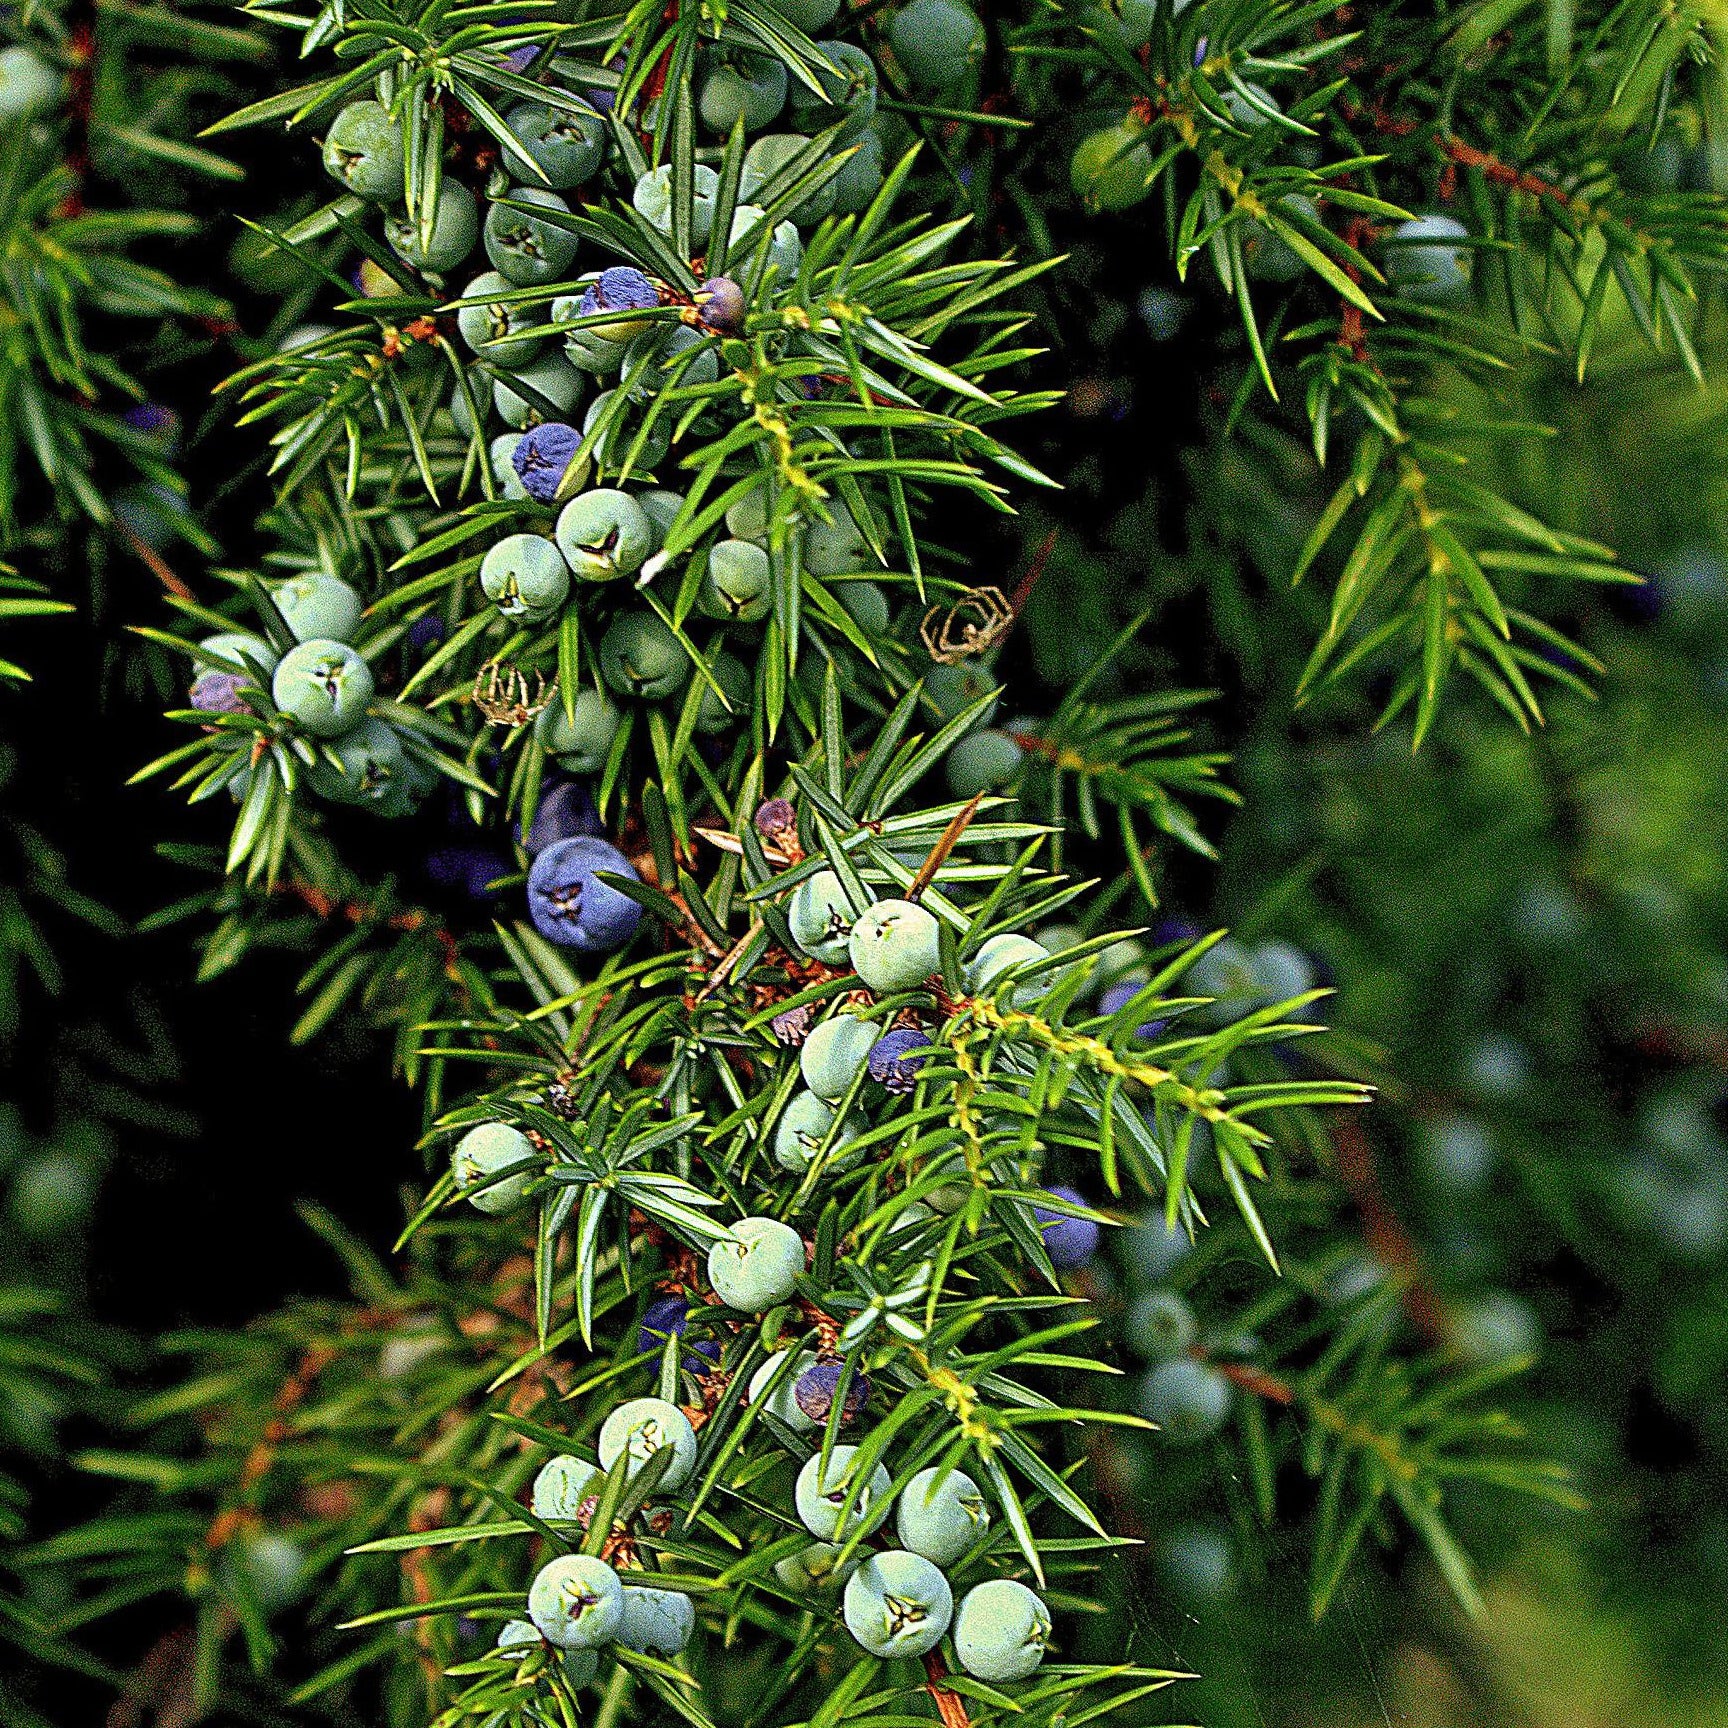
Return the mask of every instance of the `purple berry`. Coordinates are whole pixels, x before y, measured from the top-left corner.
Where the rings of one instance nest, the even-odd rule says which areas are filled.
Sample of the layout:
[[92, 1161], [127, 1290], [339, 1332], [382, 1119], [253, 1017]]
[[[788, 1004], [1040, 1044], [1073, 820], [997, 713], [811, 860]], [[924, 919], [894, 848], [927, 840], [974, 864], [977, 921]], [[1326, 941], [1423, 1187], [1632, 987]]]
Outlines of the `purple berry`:
[[428, 877], [438, 886], [456, 889], [473, 901], [484, 901], [492, 897], [491, 883], [511, 872], [511, 863], [504, 855], [488, 847], [455, 845], [435, 849], [426, 856], [425, 866]]
[[531, 855], [537, 855], [559, 841], [579, 836], [596, 837], [605, 831], [588, 785], [580, 781], [561, 779], [543, 787], [533, 821], [523, 835], [523, 846]]
[[754, 822], [759, 833], [767, 838], [772, 839], [795, 829], [796, 819], [794, 808], [789, 800], [777, 797], [767, 800], [760, 805], [755, 813]]
[[442, 643], [446, 634], [446, 628], [442, 619], [429, 615], [415, 619], [408, 629], [406, 640], [410, 649], [416, 652], [423, 652]]
[[246, 704], [240, 693], [252, 680], [245, 675], [211, 668], [201, 673], [192, 685], [190, 691], [191, 706], [201, 711], [215, 713], [240, 713], [246, 711]]
[[707, 280], [698, 288], [695, 298], [699, 321], [706, 328], [716, 333], [726, 335], [735, 334], [743, 329], [747, 308], [744, 293], [738, 283], [728, 277], [721, 276]]
[[609, 842], [595, 837], [581, 836], [557, 841], [537, 856], [528, 876], [529, 913], [537, 930], [550, 942], [592, 953], [620, 947], [633, 936], [643, 916], [640, 904], [598, 878], [601, 871], [636, 881], [641, 878], [623, 854]]
[[814, 1004], [807, 1003], [783, 1012], [773, 1017], [771, 1025], [778, 1041], [784, 1046], [793, 1047], [801, 1046], [805, 1040], [815, 1011]]
[[658, 292], [650, 279], [640, 270], [630, 266], [614, 266], [603, 271], [597, 281], [585, 290], [578, 310], [584, 316], [609, 311], [629, 312], [651, 309], [659, 305]]
[[[688, 1305], [685, 1298], [679, 1295], [668, 1293], [654, 1296], [645, 1309], [639, 1332], [639, 1350], [644, 1352], [660, 1350], [669, 1336], [684, 1337], [688, 1323]], [[703, 1339], [690, 1344], [690, 1351], [718, 1364], [721, 1354], [719, 1344], [711, 1339]]]
[[[1090, 1219], [1079, 1218], [1034, 1205], [1034, 1211], [1052, 1264], [1059, 1270], [1072, 1270], [1086, 1265], [1096, 1253], [1101, 1234], [1099, 1225]], [[1082, 1205], [1088, 1204], [1074, 1188], [1063, 1185], [1052, 1185], [1046, 1190], [1049, 1194], [1070, 1204]]]
[[[839, 1360], [823, 1360], [817, 1362], [799, 1376], [793, 1388], [793, 1397], [800, 1411], [813, 1422], [824, 1423], [829, 1419], [845, 1365]], [[867, 1375], [854, 1371], [848, 1385], [840, 1419], [844, 1423], [854, 1422], [861, 1415], [870, 1395], [870, 1385]]]
[[866, 1057], [869, 1075], [891, 1093], [908, 1094], [914, 1089], [919, 1073], [928, 1056], [920, 1053], [931, 1047], [931, 1039], [915, 1028], [902, 1028], [890, 1032], [874, 1044]]
[[581, 432], [566, 423], [549, 421], [531, 428], [518, 442], [511, 458], [514, 469], [529, 496], [544, 504], [553, 504], [557, 499], [559, 487], [581, 442]]
[[122, 416], [122, 421], [130, 429], [146, 436], [164, 453], [172, 453], [179, 446], [181, 427], [180, 416], [171, 408], [159, 403], [147, 402], [130, 407]]
[[[1144, 985], [1130, 980], [1116, 984], [1107, 989], [1099, 999], [1098, 1012], [1102, 1015], [1113, 1015], [1119, 1012], [1139, 991]], [[1167, 1022], [1161, 1019], [1144, 1022], [1135, 1028], [1135, 1037], [1146, 1039], [1154, 1037]]]

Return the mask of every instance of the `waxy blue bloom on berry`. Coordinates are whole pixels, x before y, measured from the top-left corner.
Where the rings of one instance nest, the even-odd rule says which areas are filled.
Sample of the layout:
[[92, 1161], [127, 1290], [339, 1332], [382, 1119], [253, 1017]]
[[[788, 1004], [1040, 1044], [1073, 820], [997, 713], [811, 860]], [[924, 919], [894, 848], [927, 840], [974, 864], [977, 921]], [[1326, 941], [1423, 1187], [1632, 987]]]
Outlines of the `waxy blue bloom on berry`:
[[643, 915], [641, 905], [599, 878], [600, 871], [638, 882], [639, 874], [618, 849], [600, 838], [577, 836], [554, 843], [536, 857], [528, 878], [529, 913], [537, 930], [550, 941], [586, 952], [602, 952], [622, 945], [634, 935]]
[[581, 442], [581, 436], [574, 426], [558, 421], [548, 421], [528, 430], [517, 443], [511, 457], [512, 465], [526, 493], [537, 501], [546, 504], [555, 503], [558, 489]]
[[[844, 1362], [836, 1360], [819, 1360], [804, 1371], [794, 1384], [793, 1397], [800, 1411], [814, 1424], [823, 1424], [829, 1421], [845, 1370]], [[848, 1381], [840, 1419], [844, 1424], [856, 1421], [863, 1411], [870, 1397], [871, 1386], [868, 1376], [855, 1370]]]
[[926, 1053], [933, 1043], [928, 1036], [916, 1028], [900, 1028], [890, 1032], [874, 1045], [867, 1056], [870, 1077], [893, 1093], [900, 1094], [911, 1093], [927, 1057]]
[[[1101, 1234], [1100, 1226], [1094, 1221], [1035, 1205], [1034, 1209], [1051, 1263], [1059, 1270], [1072, 1270], [1086, 1265], [1097, 1251]], [[1052, 1185], [1046, 1191], [1056, 1198], [1078, 1206], [1088, 1204], [1074, 1188], [1063, 1185]]]

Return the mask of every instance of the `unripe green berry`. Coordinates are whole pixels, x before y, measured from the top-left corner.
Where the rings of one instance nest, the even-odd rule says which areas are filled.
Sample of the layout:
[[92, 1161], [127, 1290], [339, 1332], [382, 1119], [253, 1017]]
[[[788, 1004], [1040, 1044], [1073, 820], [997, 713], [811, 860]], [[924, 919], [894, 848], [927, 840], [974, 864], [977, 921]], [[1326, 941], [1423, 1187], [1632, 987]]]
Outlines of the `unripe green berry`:
[[1129, 1307], [1124, 1328], [1125, 1339], [1134, 1351], [1149, 1361], [1158, 1362], [1186, 1355], [1198, 1332], [1195, 1317], [1187, 1302], [1175, 1292], [1159, 1290], [1139, 1296]]
[[843, 1598], [844, 1616], [849, 1631], [864, 1649], [882, 1658], [918, 1657], [936, 1648], [954, 1615], [951, 1589], [941, 1570], [925, 1557], [901, 1549], [868, 1556], [847, 1582]]
[[944, 1476], [937, 1466], [917, 1472], [902, 1492], [897, 1505], [896, 1528], [902, 1546], [940, 1566], [948, 1566], [960, 1559], [991, 1524], [989, 1509], [979, 1488], [966, 1473], [953, 1469]]
[[635, 573], [654, 549], [655, 537], [651, 522], [634, 496], [613, 488], [595, 488], [571, 498], [560, 513], [556, 528], [557, 545], [573, 574], [587, 581], [605, 581]]
[[390, 807], [402, 791], [406, 757], [395, 731], [380, 719], [366, 718], [359, 726], [332, 742], [330, 748], [337, 759], [335, 766], [321, 761], [312, 778], [318, 792], [341, 802]]
[[[964, 969], [967, 991], [974, 995], [990, 993], [997, 980], [1010, 971], [1048, 958], [1048, 950], [1031, 938], [1011, 932], [1004, 932], [987, 939]], [[1009, 993], [1010, 1001], [1024, 992], [1030, 1001], [1048, 989], [1048, 976], [1034, 972], [1015, 985]]]
[[313, 639], [297, 645], [278, 663], [272, 679], [271, 696], [280, 711], [295, 718], [310, 735], [323, 738], [335, 738], [359, 725], [374, 694], [374, 681], [368, 664], [348, 645], [333, 640]]
[[986, 728], [971, 733], [955, 744], [948, 754], [945, 765], [948, 784], [955, 797], [966, 798], [1007, 785], [1018, 773], [1023, 760], [1023, 751], [1017, 742], [1005, 732]]
[[716, 542], [709, 551], [706, 571], [698, 593], [697, 607], [705, 616], [731, 623], [753, 623], [767, 617], [772, 607], [772, 570], [767, 552], [750, 540], [728, 539]]
[[[706, 662], [708, 675], [713, 681], [713, 685], [703, 678], [694, 724], [697, 731], [706, 734], [719, 733], [740, 722], [747, 714], [750, 703], [751, 687], [750, 676], [741, 662], [729, 654], [717, 651]], [[716, 691], [715, 684], [724, 695], [724, 702]]]
[[455, 268], [471, 253], [479, 235], [479, 215], [473, 194], [463, 183], [447, 178], [441, 181], [429, 238], [423, 241], [418, 220], [403, 213], [391, 214], [385, 221], [386, 239], [400, 258], [416, 269], [440, 275]]
[[566, 274], [577, 252], [577, 237], [572, 231], [515, 206], [528, 205], [536, 209], [569, 215], [569, 204], [555, 192], [535, 186], [511, 186], [488, 210], [484, 226], [485, 252], [497, 271], [514, 284], [525, 286], [547, 283]]
[[580, 398], [585, 384], [584, 376], [561, 354], [551, 354], [494, 380], [492, 392], [494, 408], [503, 420], [512, 427], [522, 431], [552, 419], [566, 418]]
[[1220, 1428], [1228, 1416], [1234, 1394], [1230, 1380], [1217, 1369], [1184, 1355], [1161, 1363], [1150, 1371], [1141, 1384], [1139, 1400], [1141, 1414], [1161, 1428], [1168, 1439], [1183, 1445], [1206, 1439]]
[[298, 643], [316, 639], [348, 642], [357, 630], [363, 614], [363, 599], [353, 587], [332, 575], [314, 570], [285, 580], [272, 587], [272, 600]]
[[662, 700], [681, 691], [690, 674], [690, 661], [678, 639], [656, 614], [636, 611], [619, 616], [603, 635], [597, 652], [604, 681], [616, 692], [645, 700]]
[[958, 0], [911, 0], [896, 13], [890, 28], [890, 39], [896, 56], [914, 84], [927, 91], [942, 92], [956, 87], [984, 54], [985, 30], [977, 14]]
[[[506, 1124], [493, 1122], [470, 1128], [456, 1144], [451, 1153], [451, 1170], [457, 1192], [466, 1195], [477, 1210], [494, 1214], [507, 1212], [521, 1202], [539, 1171], [540, 1159], [535, 1147], [522, 1132]], [[481, 1189], [480, 1185], [501, 1171], [523, 1165], [518, 1172]]]
[[[526, 303], [491, 300], [462, 307], [457, 314], [459, 331], [466, 345], [482, 358], [506, 369], [521, 367], [533, 360], [542, 347], [541, 338], [522, 338], [517, 332], [545, 321], [542, 312]], [[513, 288], [511, 280], [496, 269], [474, 277], [461, 292], [463, 299], [507, 293]]]
[[775, 1564], [775, 1577], [785, 1588], [801, 1598], [813, 1592], [831, 1589], [843, 1584], [861, 1564], [863, 1556], [856, 1553], [842, 1565], [837, 1564], [843, 1549], [832, 1543], [814, 1542]]
[[543, 1465], [534, 1480], [531, 1492], [531, 1509], [538, 1518], [549, 1521], [575, 1522], [579, 1519], [583, 1501], [598, 1494], [603, 1486], [603, 1473], [586, 1461], [570, 1455], [555, 1455]]
[[[603, 116], [592, 112], [572, 114], [543, 103], [529, 101], [510, 108], [505, 118], [509, 131], [518, 142], [520, 152], [541, 169], [548, 187], [565, 191], [591, 178], [603, 159], [607, 132]], [[506, 152], [507, 162], [515, 152]]]
[[849, 940], [854, 920], [851, 903], [838, 876], [830, 871], [823, 870], [801, 882], [794, 891], [787, 908], [788, 923], [794, 940], [806, 954], [827, 964], [841, 964], [847, 960]]
[[670, 1494], [685, 1483], [695, 1468], [697, 1444], [691, 1421], [677, 1406], [655, 1396], [630, 1400], [611, 1411], [601, 1428], [597, 1445], [601, 1468], [609, 1472], [618, 1458], [628, 1453], [632, 1475], [660, 1451], [670, 1448], [674, 1458], [659, 1481], [659, 1490]]
[[776, 1162], [787, 1171], [800, 1172], [808, 1169], [832, 1133], [828, 1168], [843, 1171], [857, 1159], [847, 1159], [844, 1148], [868, 1126], [861, 1118], [850, 1115], [835, 1128], [836, 1110], [813, 1091], [805, 1090], [794, 1095], [783, 1112], [774, 1132], [773, 1151]]
[[404, 193], [404, 149], [401, 129], [381, 104], [373, 101], [359, 101], [344, 107], [331, 123], [322, 151], [325, 170], [349, 192], [375, 203], [397, 203]]
[[690, 1598], [682, 1593], [641, 1586], [626, 1586], [623, 1591], [624, 1612], [616, 1642], [628, 1649], [670, 1657], [681, 1653], [693, 1635], [695, 1624], [694, 1608]]
[[880, 1027], [851, 1014], [839, 1013], [821, 1022], [809, 1033], [800, 1051], [800, 1071], [806, 1084], [817, 1097], [833, 1102], [845, 1094], [864, 1067], [870, 1051], [881, 1035]]
[[505, 618], [531, 621], [548, 617], [562, 606], [569, 592], [570, 572], [557, 546], [543, 535], [524, 533], [506, 536], [490, 548], [480, 564], [481, 589]]
[[1050, 1614], [1040, 1596], [1016, 1580], [993, 1579], [972, 1588], [961, 1601], [954, 1623], [955, 1652], [964, 1670], [976, 1678], [995, 1684], [1028, 1678], [1043, 1661], [1051, 1629]]
[[[673, 201], [674, 193], [672, 164], [666, 163], [638, 179], [632, 191], [632, 204], [635, 210], [664, 235], [670, 237], [673, 230]], [[705, 249], [710, 239], [719, 182], [715, 170], [701, 163], [693, 165], [690, 239], [693, 250]]]
[[578, 691], [573, 706], [573, 716], [566, 716], [563, 700], [558, 694], [535, 720], [536, 739], [564, 767], [580, 774], [595, 774], [603, 771], [622, 717], [619, 709], [606, 693], [586, 684]]
[[1149, 194], [1152, 157], [1143, 129], [1135, 125], [1121, 124], [1095, 131], [1082, 140], [1071, 159], [1070, 178], [1072, 189], [1089, 211], [1120, 211], [1139, 203]]
[[746, 1216], [731, 1227], [729, 1234], [712, 1245], [706, 1258], [710, 1285], [726, 1304], [745, 1313], [762, 1313], [791, 1297], [796, 1287], [795, 1278], [806, 1268], [804, 1242], [790, 1226], [768, 1217]]
[[[745, 157], [746, 180], [740, 190], [751, 198], [812, 143], [810, 137], [797, 133], [772, 133], [761, 136], [752, 143]], [[787, 219], [800, 226], [813, 225], [829, 214], [833, 206], [834, 196], [831, 182], [805, 194], [798, 204], [783, 212]]]
[[940, 969], [939, 927], [935, 918], [922, 907], [904, 899], [890, 898], [873, 903], [857, 920], [848, 941], [848, 955], [853, 968], [868, 987], [879, 996], [914, 988]]
[[754, 132], [772, 123], [784, 107], [789, 83], [785, 63], [772, 56], [729, 51], [711, 54], [706, 60], [698, 97], [698, 110], [703, 126], [723, 137], [729, 135], [741, 118], [745, 132]]
[[825, 1541], [843, 1541], [859, 1529], [872, 1530], [887, 1514], [892, 1480], [886, 1468], [878, 1462], [858, 1492], [842, 1527], [842, 1508], [853, 1487], [852, 1462], [860, 1448], [850, 1443], [833, 1446], [825, 1472], [819, 1452], [805, 1462], [795, 1484], [795, 1502], [797, 1513], [811, 1534]]
[[529, 1616], [546, 1640], [562, 1649], [592, 1650], [610, 1641], [620, 1629], [623, 1616], [623, 1591], [614, 1569], [594, 1556], [565, 1554], [548, 1562], [534, 1579], [528, 1598]]

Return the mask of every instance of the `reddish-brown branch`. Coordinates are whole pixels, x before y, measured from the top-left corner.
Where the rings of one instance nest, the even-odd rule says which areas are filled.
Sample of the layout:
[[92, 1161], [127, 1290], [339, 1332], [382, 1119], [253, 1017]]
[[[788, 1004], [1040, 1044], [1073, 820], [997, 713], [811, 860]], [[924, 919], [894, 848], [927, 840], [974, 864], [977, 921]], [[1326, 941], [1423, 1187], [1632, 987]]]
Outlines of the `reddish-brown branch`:
[[1570, 195], [1562, 188], [1536, 175], [1510, 165], [1492, 153], [1471, 145], [1452, 134], [1444, 134], [1438, 141], [1438, 147], [1448, 163], [1480, 172], [1492, 182], [1560, 203], [1570, 203]]
[[1031, 598], [1036, 586], [1046, 569], [1059, 539], [1060, 526], [1053, 526], [1044, 537], [1027, 570], [1015, 587], [1009, 602], [1017, 619], [1022, 614]]
[[1420, 1249], [1387, 1200], [1376, 1169], [1371, 1143], [1360, 1123], [1347, 1120], [1338, 1129], [1336, 1143], [1338, 1172], [1364, 1220], [1366, 1241], [1371, 1253], [1394, 1275], [1404, 1309], [1415, 1326], [1434, 1344], [1445, 1343], [1449, 1333], [1445, 1311], [1427, 1276]]
[[927, 1678], [926, 1688], [935, 1703], [944, 1728], [970, 1728], [970, 1718], [963, 1698], [944, 1684], [948, 1676], [948, 1671], [939, 1651], [931, 1650], [924, 1659]]

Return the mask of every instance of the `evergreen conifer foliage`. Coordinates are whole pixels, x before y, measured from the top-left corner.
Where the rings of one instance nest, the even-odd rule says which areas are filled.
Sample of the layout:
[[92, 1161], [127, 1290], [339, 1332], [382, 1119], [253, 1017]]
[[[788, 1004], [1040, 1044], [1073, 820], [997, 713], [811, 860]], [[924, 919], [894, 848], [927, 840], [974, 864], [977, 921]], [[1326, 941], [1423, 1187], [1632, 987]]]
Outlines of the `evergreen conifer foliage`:
[[[1323, 1610], [1366, 1535], [1414, 1531], [1468, 1601], [1470, 1570], [1444, 1519], [1446, 1487], [1460, 1476], [1553, 1492], [1446, 1362], [1412, 1360], [1377, 1314], [1319, 1306], [1306, 1277], [1251, 1310], [1263, 1340], [1183, 1334], [1126, 1397], [1095, 1297], [1105, 1235], [1227, 1236], [1266, 1276], [1280, 1266], [1279, 1224], [1313, 1217], [1289, 1176], [1369, 1089], [1316, 1055], [1315, 988], [1236, 987], [1233, 951], [1213, 935], [1140, 942], [1053, 861], [1065, 775], [1077, 779], [1085, 841], [1156, 904], [1137, 819], [1204, 851], [1188, 801], [1220, 793], [1218, 756], [1189, 750], [1182, 692], [1111, 706], [1077, 689], [1041, 733], [989, 727], [1000, 694], [980, 666], [1015, 621], [948, 553], [936, 528], [955, 503], [1004, 513], [1046, 478], [1012, 446], [1013, 421], [1050, 401], [1019, 383], [1037, 343], [1015, 301], [1046, 268], [975, 255], [941, 148], [948, 127], [990, 124], [975, 87], [988, 33], [958, 0], [911, 0], [887, 21], [821, 3], [527, 7], [366, 0], [251, 18], [296, 33], [311, 75], [226, 124], [286, 127], [327, 179], [323, 206], [272, 240], [322, 274], [332, 304], [231, 383], [238, 417], [269, 431], [275, 485], [261, 570], [228, 571], [231, 605], [180, 596], [160, 643], [187, 656], [191, 738], [147, 769], [233, 812], [206, 971], [310, 914], [320, 941], [301, 1032], [357, 1010], [387, 1023], [426, 1107], [427, 1186], [390, 1273], [323, 1220], [355, 1272], [355, 1306], [288, 1310], [241, 1339], [195, 1339], [196, 1375], [150, 1410], [161, 1452], [89, 1460], [160, 1491], [40, 1554], [86, 1570], [84, 1607], [181, 1590], [197, 1603], [200, 1706], [254, 1687], [220, 1652], [238, 1635], [266, 1698], [339, 1715], [380, 1689], [392, 1723], [452, 1722], [1033, 1720], [1128, 1711], [1175, 1676], [1120, 1651], [1092, 1660], [1078, 1629], [1126, 1546], [1092, 1481], [1102, 1431], [1239, 1443], [1265, 1520], [1287, 1465], [1320, 1482], [1313, 1601]], [[490, 918], [442, 921], [412, 898], [407, 840], [447, 797], [471, 827]], [[1001, 763], [1045, 747], [1049, 811], [992, 794]], [[315, 1628], [305, 1650], [283, 1648], [271, 1616], [304, 1596]], [[1123, 857], [1106, 844], [1098, 801], [1120, 812]]]
[[1330, 573], [1333, 601], [1297, 692], [1305, 701], [1346, 677], [1383, 669], [1394, 679], [1380, 721], [1408, 712], [1420, 744], [1455, 673], [1465, 673], [1523, 728], [1542, 723], [1542, 683], [1577, 686], [1591, 659], [1549, 621], [1556, 583], [1636, 581], [1607, 546], [1545, 520], [1541, 505], [1509, 497], [1497, 464], [1553, 429], [1518, 419], [1508, 381], [1559, 358], [1582, 382], [1607, 322], [1630, 316], [1659, 364], [1702, 381], [1695, 336], [1728, 233], [1717, 194], [1663, 184], [1650, 167], [1674, 106], [1716, 50], [1706, 11], [1631, 0], [1583, 8], [1461, 4], [1432, 17], [1401, 8], [1098, 4], [1032, 11], [1017, 46], [1030, 69], [1021, 86], [1029, 110], [1048, 111], [1065, 95], [1083, 119], [1066, 143], [1072, 190], [1090, 210], [1153, 226], [1185, 282], [1199, 272], [1233, 303], [1246, 344], [1246, 370], [1227, 419], [1266, 414], [1304, 426], [1331, 493], [1288, 574], [1296, 582]]

